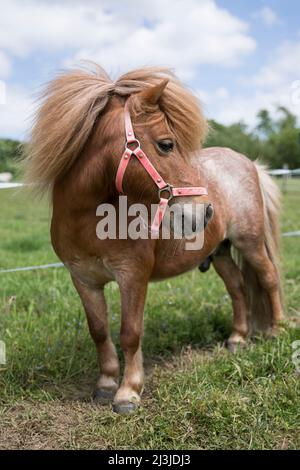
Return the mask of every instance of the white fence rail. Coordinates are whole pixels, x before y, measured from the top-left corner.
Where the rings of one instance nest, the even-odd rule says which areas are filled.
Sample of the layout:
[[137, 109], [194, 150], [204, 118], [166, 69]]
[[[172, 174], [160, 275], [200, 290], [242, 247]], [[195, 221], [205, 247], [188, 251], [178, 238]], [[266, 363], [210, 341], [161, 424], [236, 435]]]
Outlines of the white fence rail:
[[18, 187], [24, 186], [24, 184], [23, 183], [13, 182], [0, 182], [0, 189], [6, 189]]

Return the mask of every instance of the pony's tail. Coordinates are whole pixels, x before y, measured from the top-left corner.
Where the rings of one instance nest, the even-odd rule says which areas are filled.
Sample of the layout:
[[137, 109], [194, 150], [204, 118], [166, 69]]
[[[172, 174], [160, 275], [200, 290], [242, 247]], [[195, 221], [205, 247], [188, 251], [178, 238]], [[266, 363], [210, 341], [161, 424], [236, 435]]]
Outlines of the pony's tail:
[[[283, 313], [283, 297], [280, 267], [280, 239], [279, 216], [281, 205], [281, 201], [280, 192], [276, 184], [268, 174], [265, 167], [256, 162], [255, 163], [258, 174], [260, 187], [263, 199], [264, 221], [264, 232], [265, 244], [268, 256], [275, 268], [278, 278], [278, 282], [282, 311]], [[241, 256], [239, 256], [239, 262], [242, 273], [244, 277], [245, 287], [246, 301], [248, 313], [249, 328], [252, 333], [259, 332], [267, 332], [272, 325], [272, 309], [267, 291], [260, 284], [256, 273], [249, 263]]]

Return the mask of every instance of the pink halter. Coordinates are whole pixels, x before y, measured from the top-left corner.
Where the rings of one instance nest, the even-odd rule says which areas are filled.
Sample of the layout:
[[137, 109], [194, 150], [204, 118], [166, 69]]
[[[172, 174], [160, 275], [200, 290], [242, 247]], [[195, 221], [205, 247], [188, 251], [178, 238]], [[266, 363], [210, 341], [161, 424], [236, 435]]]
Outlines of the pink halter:
[[[118, 167], [116, 178], [116, 187], [119, 193], [123, 194], [123, 189], [122, 184], [125, 172], [132, 155], [134, 155], [143, 166], [158, 188], [159, 203], [151, 228], [151, 233], [153, 238], [158, 238], [160, 226], [169, 202], [174, 196], [208, 196], [207, 189], [203, 187], [174, 187], [168, 183], [166, 183], [162, 177], [157, 171], [141, 148], [140, 143], [136, 138], [134, 133], [130, 115], [128, 108], [128, 102], [126, 102], [124, 107], [125, 125], [126, 138], [125, 149]], [[133, 151], [127, 146], [132, 143], [136, 143], [136, 147]], [[169, 195], [167, 199], [161, 196], [162, 192], [167, 192]]]

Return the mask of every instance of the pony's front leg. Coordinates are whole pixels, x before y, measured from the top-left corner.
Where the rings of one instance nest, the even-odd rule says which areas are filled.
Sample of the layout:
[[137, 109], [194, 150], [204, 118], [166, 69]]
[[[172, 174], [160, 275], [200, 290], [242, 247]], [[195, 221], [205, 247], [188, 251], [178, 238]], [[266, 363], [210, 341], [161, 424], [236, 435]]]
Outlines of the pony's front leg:
[[112, 402], [119, 384], [119, 362], [115, 347], [110, 336], [107, 318], [107, 311], [103, 288], [92, 288], [72, 277], [73, 284], [79, 294], [84, 307], [90, 332], [96, 346], [100, 368], [100, 376], [97, 382], [96, 388], [94, 392], [94, 400], [100, 404], [105, 404]]
[[122, 277], [119, 282], [121, 294], [122, 319], [121, 324], [120, 342], [125, 361], [124, 376], [120, 387], [115, 395], [113, 407], [114, 411], [121, 413], [132, 413], [138, 406], [143, 389], [144, 383], [143, 361], [142, 354], [141, 345], [143, 330], [143, 316], [148, 280], [143, 277], [133, 278], [132, 276], [124, 278]]

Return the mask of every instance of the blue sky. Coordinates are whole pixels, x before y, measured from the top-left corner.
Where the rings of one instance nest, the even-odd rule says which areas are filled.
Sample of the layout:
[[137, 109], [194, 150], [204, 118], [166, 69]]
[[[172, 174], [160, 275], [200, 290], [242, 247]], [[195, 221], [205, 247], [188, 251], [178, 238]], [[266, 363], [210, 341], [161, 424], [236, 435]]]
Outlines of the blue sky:
[[281, 1], [213, 0], [88, 0], [84, 2], [77, 0], [0, 0], [0, 136], [23, 139], [30, 124], [29, 117], [34, 109], [33, 98], [36, 91], [60, 69], [74, 65], [82, 59], [91, 59], [101, 64], [115, 78], [122, 72], [142, 65], [165, 65], [173, 68], [182, 80], [198, 94], [208, 116], [226, 124], [242, 120], [251, 126], [255, 126], [255, 117], [258, 110], [263, 107], [274, 113], [277, 104], [288, 106], [300, 119], [300, 3], [295, 0]]

